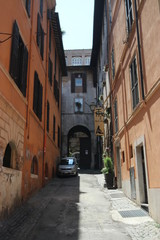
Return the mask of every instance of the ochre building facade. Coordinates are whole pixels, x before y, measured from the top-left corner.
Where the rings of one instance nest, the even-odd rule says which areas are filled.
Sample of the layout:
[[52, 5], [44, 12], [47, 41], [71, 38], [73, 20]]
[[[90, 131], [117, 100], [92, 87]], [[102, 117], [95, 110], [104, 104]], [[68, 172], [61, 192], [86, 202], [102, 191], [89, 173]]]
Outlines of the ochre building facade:
[[28, 198], [31, 194], [39, 189], [50, 179], [54, 176], [58, 159], [60, 155], [61, 113], [61, 77], [66, 74], [65, 63], [58, 13], [55, 13], [55, 1], [47, 0], [43, 1], [39, 0], [18, 0], [12, 1], [8, 0], [0, 2], [0, 27], [1, 31], [0, 40], [0, 133], [0, 179], [1, 183], [0, 192], [0, 216], [7, 214], [17, 205], [22, 201]]
[[147, 0], [130, 0], [118, 1], [108, 1], [108, 10], [110, 18], [108, 23], [109, 35], [109, 58], [110, 82], [112, 101], [112, 107], [113, 125], [114, 133], [113, 138], [115, 171], [118, 187], [121, 187], [127, 196], [146, 208], [148, 207], [150, 215], [157, 221], [160, 222], [160, 180], [159, 176], [160, 168], [160, 162], [159, 158], [160, 152], [159, 146], [160, 134], [159, 121], [160, 123], [160, 114], [158, 110], [160, 103], [160, 70], [159, 66], [160, 58], [160, 46], [159, 42], [160, 34], [158, 30], [160, 25], [160, 2]]

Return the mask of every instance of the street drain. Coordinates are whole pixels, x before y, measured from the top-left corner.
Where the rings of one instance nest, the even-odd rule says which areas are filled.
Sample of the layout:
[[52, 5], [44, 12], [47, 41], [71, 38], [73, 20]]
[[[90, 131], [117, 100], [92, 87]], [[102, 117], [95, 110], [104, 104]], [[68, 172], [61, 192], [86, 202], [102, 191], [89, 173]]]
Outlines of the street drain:
[[114, 194], [110, 194], [111, 198], [123, 198], [124, 196], [124, 194], [122, 193], [116, 193]]
[[122, 211], [118, 211], [123, 218], [127, 218], [138, 217], [143, 217], [148, 216], [148, 213], [140, 209], [136, 210], [130, 210]]

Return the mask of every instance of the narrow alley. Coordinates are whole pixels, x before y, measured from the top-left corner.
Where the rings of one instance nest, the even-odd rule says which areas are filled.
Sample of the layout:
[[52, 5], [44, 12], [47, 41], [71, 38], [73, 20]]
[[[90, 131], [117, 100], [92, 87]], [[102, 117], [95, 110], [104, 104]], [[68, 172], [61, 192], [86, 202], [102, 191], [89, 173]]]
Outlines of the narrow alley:
[[51, 240], [57, 239], [58, 240], [97, 240], [112, 239], [127, 240], [132, 239], [136, 240], [147, 239], [157, 240], [160, 239], [160, 230], [157, 224], [150, 218], [146, 212], [141, 209], [127, 198], [123, 194], [120, 190], [108, 190], [104, 185], [103, 175], [95, 172], [94, 170], [89, 172], [81, 172], [78, 177], [64, 178], [56, 178], [38, 192], [19, 208], [5, 221], [0, 222], [0, 240], [34, 240], [42, 240], [46, 239]]

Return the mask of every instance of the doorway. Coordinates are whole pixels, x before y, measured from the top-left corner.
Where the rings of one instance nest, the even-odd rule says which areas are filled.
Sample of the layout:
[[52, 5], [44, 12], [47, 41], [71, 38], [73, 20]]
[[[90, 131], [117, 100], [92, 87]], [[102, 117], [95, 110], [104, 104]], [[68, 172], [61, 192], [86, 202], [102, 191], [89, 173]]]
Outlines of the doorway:
[[122, 184], [121, 171], [121, 164], [120, 151], [120, 147], [118, 146], [116, 146], [116, 153], [117, 167], [117, 186], [118, 188], [122, 188]]
[[85, 127], [80, 125], [74, 126], [76, 127], [71, 128], [68, 134], [68, 156], [78, 156], [77, 160], [79, 165], [80, 169], [90, 169], [91, 167], [91, 136], [90, 131]]
[[148, 181], [147, 166], [145, 150], [145, 147], [144, 142], [143, 142], [138, 145], [137, 145], [135, 149], [136, 151], [136, 157], [137, 169], [137, 173], [138, 187], [139, 191], [138, 196], [139, 194], [139, 200], [140, 204], [148, 204]]

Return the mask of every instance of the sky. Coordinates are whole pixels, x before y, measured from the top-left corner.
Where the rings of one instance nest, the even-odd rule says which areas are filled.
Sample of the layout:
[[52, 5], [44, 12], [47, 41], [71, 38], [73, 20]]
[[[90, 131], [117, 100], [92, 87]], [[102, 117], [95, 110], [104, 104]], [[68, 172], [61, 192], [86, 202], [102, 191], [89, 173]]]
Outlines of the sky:
[[70, 49], [90, 49], [92, 48], [93, 28], [93, 24], [94, 4], [94, 0], [56, 0], [56, 10], [59, 14], [61, 29], [61, 31], [64, 31], [65, 33], [63, 36], [63, 46], [65, 50]]

